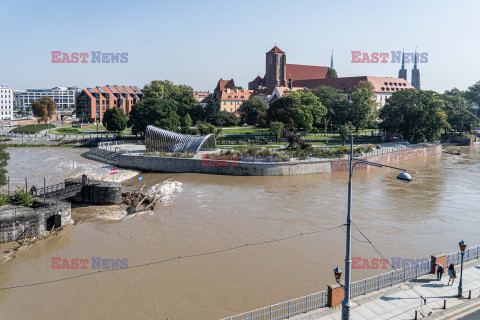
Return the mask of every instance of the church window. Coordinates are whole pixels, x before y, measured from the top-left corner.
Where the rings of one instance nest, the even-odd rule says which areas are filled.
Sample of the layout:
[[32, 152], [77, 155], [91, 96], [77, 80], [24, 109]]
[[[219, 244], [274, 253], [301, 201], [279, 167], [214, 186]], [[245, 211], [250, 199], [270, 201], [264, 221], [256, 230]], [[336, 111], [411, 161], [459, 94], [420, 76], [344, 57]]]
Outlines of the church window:
[[272, 56], [270, 56], [269, 59], [269, 63], [272, 64]]
[[282, 61], [282, 57], [280, 55], [278, 61], [279, 61], [279, 65], [281, 65]]

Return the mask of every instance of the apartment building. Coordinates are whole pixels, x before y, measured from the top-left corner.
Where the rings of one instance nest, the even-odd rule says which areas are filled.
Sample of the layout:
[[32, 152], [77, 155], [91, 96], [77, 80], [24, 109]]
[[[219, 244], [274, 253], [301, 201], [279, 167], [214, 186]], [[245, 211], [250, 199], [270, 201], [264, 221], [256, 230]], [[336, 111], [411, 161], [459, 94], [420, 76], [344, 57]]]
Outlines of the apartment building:
[[11, 120], [13, 117], [13, 102], [14, 98], [13, 94], [13, 90], [10, 88], [5, 84], [0, 84], [0, 119], [3, 120]]
[[14, 106], [15, 108], [31, 106], [32, 101], [40, 99], [41, 97], [48, 96], [54, 100], [57, 105], [57, 110], [62, 110], [72, 108], [74, 107], [76, 98], [81, 91], [81, 88], [77, 87], [55, 87], [50, 89], [37, 89], [15, 90], [14, 93]]

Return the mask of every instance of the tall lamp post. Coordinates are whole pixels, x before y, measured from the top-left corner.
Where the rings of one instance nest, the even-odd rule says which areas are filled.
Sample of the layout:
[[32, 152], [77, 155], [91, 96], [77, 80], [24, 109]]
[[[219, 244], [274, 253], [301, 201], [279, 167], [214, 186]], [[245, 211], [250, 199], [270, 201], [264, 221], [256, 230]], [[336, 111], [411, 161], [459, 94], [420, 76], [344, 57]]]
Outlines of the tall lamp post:
[[402, 171], [397, 177], [398, 179], [410, 182], [413, 178], [408, 174], [406, 169], [399, 168], [365, 160], [361, 159], [353, 158], [353, 143], [354, 139], [351, 135], [350, 140], [349, 174], [348, 191], [348, 208], [346, 230], [347, 228], [346, 237], [346, 246], [345, 269], [344, 299], [342, 302], [342, 320], [350, 320], [351, 307], [352, 307], [350, 287], [351, 287], [351, 225], [352, 221], [351, 216], [352, 180], [354, 168], [356, 164], [361, 163], [372, 166], [390, 168]]
[[464, 256], [467, 245], [467, 243], [466, 243], [462, 240], [459, 244], [459, 245], [461, 252], [461, 264], [460, 277], [458, 289], [458, 297], [462, 297], [463, 288], [462, 287], [463, 266]]

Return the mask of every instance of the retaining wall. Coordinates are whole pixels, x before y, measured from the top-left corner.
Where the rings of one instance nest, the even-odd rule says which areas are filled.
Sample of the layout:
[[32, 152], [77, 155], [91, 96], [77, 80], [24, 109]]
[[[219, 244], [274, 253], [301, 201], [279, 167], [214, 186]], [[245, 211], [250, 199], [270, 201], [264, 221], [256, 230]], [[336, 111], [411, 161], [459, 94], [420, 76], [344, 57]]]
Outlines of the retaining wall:
[[[118, 166], [122, 168], [133, 169], [144, 171], [184, 173], [199, 173], [248, 176], [271, 176], [294, 175], [326, 173], [332, 173], [344, 171], [348, 171], [349, 160], [331, 160], [291, 163], [286, 162], [264, 163], [250, 163], [221, 160], [178, 158], [170, 158], [120, 154], [98, 149], [92, 149], [83, 155], [84, 157]], [[440, 144], [431, 146], [408, 149], [365, 158], [364, 159], [384, 164], [393, 163], [441, 153], [442, 147]], [[359, 169], [366, 169], [370, 167], [359, 163], [356, 168]]]

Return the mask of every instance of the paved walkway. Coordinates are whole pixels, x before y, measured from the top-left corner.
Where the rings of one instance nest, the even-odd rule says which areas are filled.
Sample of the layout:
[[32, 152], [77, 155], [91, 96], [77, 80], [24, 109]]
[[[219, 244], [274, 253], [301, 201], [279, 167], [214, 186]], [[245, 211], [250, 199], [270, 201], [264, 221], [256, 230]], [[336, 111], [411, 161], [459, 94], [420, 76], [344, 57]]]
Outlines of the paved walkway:
[[[477, 259], [464, 265], [463, 284], [464, 299], [457, 298], [460, 271], [458, 266], [456, 266], [458, 276], [453, 286], [447, 286], [448, 278], [448, 273], [445, 272], [441, 281], [437, 281], [435, 275], [430, 275], [374, 293], [353, 299], [354, 304], [351, 315], [353, 320], [372, 320], [387, 319], [391, 320], [410, 319], [415, 319], [415, 311], [418, 311], [418, 319], [423, 319], [421, 312], [427, 316], [425, 319], [443, 319], [446, 315], [474, 302], [478, 303], [480, 284], [480, 263]], [[324, 308], [291, 318], [297, 320], [337, 320], [341, 319], [341, 306], [333, 308]], [[421, 301], [419, 294], [427, 299], [427, 304], [420, 307]], [[469, 290], [472, 290], [472, 297], [475, 300], [468, 300]], [[444, 300], [446, 300], [447, 310], [443, 310]], [[430, 316], [427, 315], [431, 312]]]

